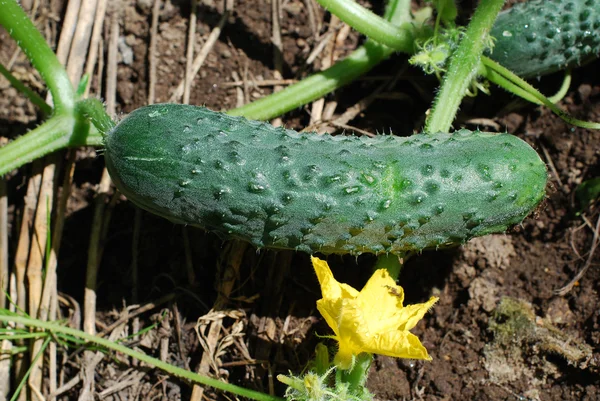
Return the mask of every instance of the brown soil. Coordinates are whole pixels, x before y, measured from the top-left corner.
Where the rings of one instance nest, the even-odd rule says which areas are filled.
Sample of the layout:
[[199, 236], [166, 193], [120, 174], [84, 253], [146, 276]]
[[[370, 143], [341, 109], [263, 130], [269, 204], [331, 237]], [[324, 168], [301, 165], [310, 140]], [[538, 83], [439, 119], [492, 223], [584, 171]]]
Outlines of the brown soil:
[[[367, 384], [378, 400], [600, 400], [599, 370], [600, 312], [598, 256], [590, 256], [598, 214], [594, 205], [577, 205], [573, 193], [579, 183], [598, 175], [599, 132], [571, 127], [545, 109], [528, 106], [506, 108], [514, 99], [494, 87], [491, 96], [481, 95], [464, 103], [456, 126], [504, 129], [528, 141], [551, 167], [547, 198], [534, 214], [509, 232], [477, 239], [460, 248], [420, 254], [410, 259], [399, 278], [409, 303], [422, 302], [433, 294], [441, 299], [414, 331], [433, 356], [432, 362], [410, 361], [377, 356]], [[112, 323], [126, 304], [155, 302], [168, 293], [177, 297], [140, 316], [142, 328], [164, 317], [161, 324], [131, 344], [158, 358], [161, 344], [167, 344], [166, 361], [196, 370], [203, 353], [194, 329], [197, 319], [208, 313], [221, 293], [223, 270], [241, 260], [230, 295], [219, 299], [221, 308], [231, 312], [220, 319], [224, 328], [219, 332], [223, 351], [213, 357], [211, 374], [244, 386], [281, 395], [282, 387], [273, 380], [276, 374], [302, 371], [321, 335], [330, 333], [314, 307], [320, 293], [307, 255], [293, 252], [271, 252], [229, 243], [195, 228], [182, 228], [143, 211], [137, 253], [140, 274], [134, 283], [131, 273], [135, 207], [122, 199], [115, 207], [98, 279], [98, 330]], [[270, 94], [272, 87], [236, 87], [226, 84], [233, 81], [274, 79], [270, 2], [260, 0], [238, 0], [223, 32], [194, 81], [190, 103], [217, 109], [235, 108], [238, 89], [242, 88], [247, 101]], [[81, 305], [95, 190], [103, 165], [102, 157], [80, 152], [59, 261], [59, 290]], [[140, 0], [112, 4], [106, 22], [117, 12], [121, 17], [118, 110], [123, 114], [148, 103], [148, 54], [152, 1]], [[410, 134], [422, 126], [424, 113], [431, 102], [436, 82], [410, 67], [350, 124], [364, 131]], [[285, 1], [281, 15], [283, 51], [283, 79], [301, 79], [323, 63], [322, 55], [309, 67], [305, 61], [329, 26], [330, 16], [315, 5], [314, 31], [305, 0]], [[158, 64], [155, 102], [166, 102], [183, 77], [189, 4], [179, 1], [164, 5], [158, 28]], [[559, 105], [581, 120], [600, 121], [600, 62], [575, 70], [573, 85]], [[0, 136], [14, 138], [36, 123], [35, 109], [4, 82], [0, 82]], [[117, 394], [122, 398], [146, 393], [145, 399], [189, 399], [192, 391], [186, 383], [153, 370]], [[367, 278], [375, 258], [368, 256], [328, 258], [337, 278], [359, 288]], [[132, 362], [120, 356], [105, 359], [97, 368], [96, 392], [119, 383]], [[222, 1], [204, 0], [199, 5], [196, 54], [223, 13]], [[381, 80], [361, 80], [326, 98], [338, 101], [336, 116], [376, 89]], [[26, 168], [9, 180], [9, 197], [12, 215], [11, 259], [17, 245], [17, 223], [25, 190]], [[390, 80], [406, 62], [401, 54], [378, 67], [370, 76]], [[55, 16], [63, 14], [59, 6], [42, 3], [40, 22], [55, 37]], [[21, 54], [13, 69], [27, 84], [40, 89], [40, 82]], [[309, 124], [309, 105], [282, 117], [289, 128], [301, 128]], [[77, 374], [81, 354], [65, 353], [64, 381]], [[353, 32], [335, 48], [337, 57], [343, 57], [363, 39]], [[555, 291], [569, 282], [591, 257], [591, 267], [567, 294], [558, 296]], [[8, 61], [17, 47], [0, 31], [0, 61]], [[533, 82], [547, 94], [556, 90], [563, 78], [559, 75]], [[62, 399], [75, 398], [80, 390], [76, 385]], [[79, 317], [76, 309], [63, 307], [66, 316]], [[225, 397], [211, 391], [206, 394], [212, 399]], [[105, 83], [92, 79], [93, 89]], [[139, 298], [131, 299], [134, 287]]]

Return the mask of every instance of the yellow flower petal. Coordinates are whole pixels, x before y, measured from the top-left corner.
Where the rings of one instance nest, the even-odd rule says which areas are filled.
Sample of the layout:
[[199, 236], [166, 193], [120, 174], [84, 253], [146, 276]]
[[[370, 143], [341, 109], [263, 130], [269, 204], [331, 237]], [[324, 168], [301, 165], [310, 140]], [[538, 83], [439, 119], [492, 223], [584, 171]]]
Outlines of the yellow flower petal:
[[409, 332], [438, 299], [433, 296], [427, 303], [403, 306], [404, 294], [403, 289], [397, 285], [386, 270], [377, 270], [360, 292], [349, 286], [336, 281], [327, 263], [313, 256], [312, 262], [321, 286], [323, 298], [317, 301], [317, 307], [335, 334], [334, 338], [339, 342], [339, 348], [334, 361], [339, 368], [348, 369], [352, 366], [354, 356], [362, 352], [375, 353], [396, 357], [416, 359], [431, 359], [417, 337]]

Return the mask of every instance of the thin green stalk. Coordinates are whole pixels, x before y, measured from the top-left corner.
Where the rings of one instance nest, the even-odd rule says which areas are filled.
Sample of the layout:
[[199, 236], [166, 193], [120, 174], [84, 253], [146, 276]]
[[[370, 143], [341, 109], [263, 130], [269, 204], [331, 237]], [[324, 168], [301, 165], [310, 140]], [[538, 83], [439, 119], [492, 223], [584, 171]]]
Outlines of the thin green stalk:
[[548, 98], [549, 101], [553, 103], [557, 103], [564, 98], [567, 94], [571, 84], [572, 78], [571, 70], [570, 68], [566, 70], [565, 71], [565, 75], [562, 83], [561, 86], [557, 92], [553, 95], [549, 97]]
[[38, 320], [13, 314], [2, 314], [0, 310], [0, 321], [8, 323], [9, 322], [19, 323], [29, 327], [35, 327], [53, 333], [57, 333], [69, 335], [80, 338], [90, 343], [96, 344], [107, 349], [122, 353], [143, 362], [160, 369], [175, 376], [194, 382], [232, 393], [240, 396], [259, 401], [283, 401], [283, 399], [263, 393], [247, 389], [231, 384], [197, 374], [184, 369], [173, 366], [165, 362], [106, 339], [91, 335], [82, 331], [48, 322]]
[[[559, 108], [529, 83], [498, 63], [484, 56], [481, 60], [487, 71], [485, 75], [491, 82], [502, 82], [506, 81], [510, 84], [521, 90], [554, 112], [558, 116], [569, 124], [588, 129], [600, 129], [600, 123], [585, 121], [574, 118]], [[510, 85], [502, 86], [506, 88], [512, 88]], [[510, 89], [513, 93], [519, 93]]]
[[14, 393], [10, 400], [10, 401], [14, 401], [18, 399], [21, 392], [24, 386], [27, 382], [32, 370], [36, 365], [37, 360], [42, 356], [46, 349], [52, 337], [48, 336], [42, 345], [35, 357], [26, 373], [22, 378]]
[[425, 126], [425, 133], [449, 132], [461, 102], [472, 80], [476, 77], [486, 43], [489, 39], [488, 34], [505, 0], [483, 0], [479, 4], [456, 51], [451, 56], [448, 69], [433, 107], [427, 119]]
[[[365, 44], [357, 49], [349, 56], [328, 69], [312, 75], [293, 85], [289, 86], [283, 90], [238, 108], [230, 110], [229, 114], [237, 116], [243, 116], [250, 119], [265, 120], [270, 119], [320, 98], [354, 80], [393, 54], [394, 50], [368, 39]], [[385, 19], [390, 21], [396, 26], [410, 21], [410, 0], [391, 0], [386, 10]]]
[[0, 0], [0, 23], [17, 43], [27, 56], [36, 70], [38, 70], [52, 94], [55, 107], [57, 113], [69, 113], [73, 110], [75, 102], [74, 91], [65, 69], [60, 62], [41, 34], [33, 24], [16, 0]]
[[103, 143], [103, 138], [95, 128], [85, 121], [79, 121], [68, 115], [56, 115], [33, 130], [0, 148], [0, 176], [5, 174], [25, 164], [52, 152], [66, 147], [89, 146], [101, 146]]
[[12, 75], [0, 62], [0, 73], [10, 82], [13, 87], [23, 94], [35, 105], [45, 114], [48, 115], [52, 113], [52, 108], [36, 93], [26, 86], [18, 79]]
[[317, 0], [318, 3], [330, 12], [359, 32], [379, 43], [387, 46], [397, 51], [408, 53], [412, 53], [414, 48], [414, 39], [412, 31], [409, 27], [398, 27], [387, 20], [375, 14], [352, 0]]

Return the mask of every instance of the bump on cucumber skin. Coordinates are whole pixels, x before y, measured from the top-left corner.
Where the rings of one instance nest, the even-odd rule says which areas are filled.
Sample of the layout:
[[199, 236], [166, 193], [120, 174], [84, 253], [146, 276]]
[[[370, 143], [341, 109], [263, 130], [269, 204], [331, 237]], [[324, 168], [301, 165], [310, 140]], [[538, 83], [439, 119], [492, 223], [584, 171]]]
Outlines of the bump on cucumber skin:
[[305, 134], [188, 105], [159, 104], [141, 108], [130, 114], [107, 135], [105, 156], [108, 169], [117, 187], [132, 201], [141, 207], [175, 222], [192, 225], [251, 242], [255, 247], [286, 248], [314, 252], [346, 254], [375, 253], [396, 253], [461, 243], [472, 237], [505, 230], [510, 226], [521, 222], [544, 197], [547, 175], [545, 164], [530, 146], [515, 136], [460, 130], [453, 134], [366, 137]]
[[600, 54], [600, 0], [531, 0], [515, 5], [510, 9], [500, 13], [491, 32], [496, 41], [491, 57], [504, 66], [523, 78], [536, 77], [570, 67], [576, 67], [593, 59]]

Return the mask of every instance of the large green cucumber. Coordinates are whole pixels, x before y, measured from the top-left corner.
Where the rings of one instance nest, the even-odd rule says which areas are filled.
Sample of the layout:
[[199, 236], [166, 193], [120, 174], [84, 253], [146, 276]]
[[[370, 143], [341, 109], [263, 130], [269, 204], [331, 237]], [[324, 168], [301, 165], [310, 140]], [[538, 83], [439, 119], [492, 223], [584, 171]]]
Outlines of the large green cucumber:
[[523, 78], [534, 77], [580, 65], [598, 56], [600, 52], [600, 0], [531, 0], [515, 5], [510, 9], [499, 14], [491, 33], [496, 41], [491, 57]]
[[205, 108], [184, 105], [160, 104], [140, 108], [121, 121], [113, 131], [107, 134], [104, 153], [108, 169], [117, 187], [133, 202], [143, 208], [178, 223], [194, 225], [232, 237], [246, 240], [258, 247], [289, 248], [308, 252], [339, 253], [396, 253], [463, 242], [472, 237], [502, 231], [524, 219], [544, 196], [547, 177], [546, 167], [534, 150], [519, 138], [506, 134], [494, 134], [461, 130], [453, 134], [366, 137], [305, 134], [211, 111]]

